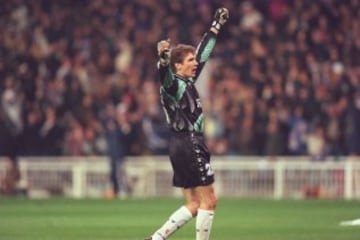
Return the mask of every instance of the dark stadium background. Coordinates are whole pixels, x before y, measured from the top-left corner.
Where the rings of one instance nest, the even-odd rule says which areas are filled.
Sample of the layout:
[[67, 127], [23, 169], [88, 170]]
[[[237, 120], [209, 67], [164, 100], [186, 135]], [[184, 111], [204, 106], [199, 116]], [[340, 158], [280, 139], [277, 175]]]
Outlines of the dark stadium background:
[[290, 155], [308, 155], [317, 160], [322, 160], [328, 156], [358, 155], [360, 151], [360, 71], [359, 67], [360, 43], [359, 1], [353, 0], [256, 0], [242, 1], [196, 0], [173, 1], [159, 0], [140, 1], [108, 0], [93, 1], [79, 0], [47, 1], [10, 0], [1, 2], [0, 14], [0, 93], [1, 97], [0, 126], [0, 151], [2, 155], [47, 156], [87, 156], [106, 155], [106, 123], [109, 118], [115, 118], [105, 109], [115, 107], [117, 114], [122, 115], [129, 126], [131, 133], [126, 141], [125, 152], [130, 155], [151, 155], [166, 154], [168, 133], [162, 110], [159, 106], [156, 67], [156, 44], [158, 40], [169, 37], [174, 44], [181, 42], [195, 44], [207, 28], [217, 7], [224, 6], [230, 9], [230, 19], [228, 25], [220, 35], [217, 46], [199, 87], [206, 113], [206, 134], [211, 152], [216, 155], [265, 155], [269, 156]]

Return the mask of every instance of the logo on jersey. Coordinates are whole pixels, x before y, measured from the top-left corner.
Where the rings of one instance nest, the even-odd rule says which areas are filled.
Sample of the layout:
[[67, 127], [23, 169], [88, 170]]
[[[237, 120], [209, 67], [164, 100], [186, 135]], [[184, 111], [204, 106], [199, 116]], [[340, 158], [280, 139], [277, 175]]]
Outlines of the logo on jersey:
[[201, 108], [201, 103], [200, 98], [197, 98], [196, 100], [196, 104], [197, 108]]

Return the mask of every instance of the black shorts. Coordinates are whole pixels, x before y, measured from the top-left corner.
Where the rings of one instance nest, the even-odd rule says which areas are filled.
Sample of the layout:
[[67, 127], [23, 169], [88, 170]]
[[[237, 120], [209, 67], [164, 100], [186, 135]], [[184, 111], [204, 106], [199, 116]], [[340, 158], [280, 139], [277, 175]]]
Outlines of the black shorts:
[[205, 143], [204, 137], [202, 134], [194, 133], [173, 133], [173, 134], [170, 140], [169, 149], [169, 153], [172, 166], [174, 173], [173, 180], [173, 184], [175, 187], [190, 188], [201, 186], [206, 186], [212, 184], [214, 181], [214, 174], [212, 169], [210, 165], [210, 153]]

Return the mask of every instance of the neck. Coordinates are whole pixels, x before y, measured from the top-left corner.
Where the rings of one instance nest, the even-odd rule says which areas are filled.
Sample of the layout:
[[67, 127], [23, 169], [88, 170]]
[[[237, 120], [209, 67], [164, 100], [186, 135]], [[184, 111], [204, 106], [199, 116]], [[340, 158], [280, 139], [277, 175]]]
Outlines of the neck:
[[178, 73], [174, 74], [181, 78], [185, 79], [190, 78], [181, 73], [177, 72]]

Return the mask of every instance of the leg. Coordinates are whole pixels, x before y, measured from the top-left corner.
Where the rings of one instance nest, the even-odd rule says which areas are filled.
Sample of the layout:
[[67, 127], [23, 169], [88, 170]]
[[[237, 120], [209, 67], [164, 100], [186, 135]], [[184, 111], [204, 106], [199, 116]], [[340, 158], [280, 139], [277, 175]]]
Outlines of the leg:
[[200, 206], [200, 200], [196, 193], [195, 189], [193, 188], [188, 188], [182, 190], [184, 198], [185, 198], [186, 203], [185, 207], [186, 206], [191, 213], [194, 218], [197, 214], [198, 209]]
[[197, 197], [198, 195], [200, 202], [200, 206], [198, 210], [197, 218], [196, 219], [196, 240], [208, 240], [210, 235], [213, 219], [217, 201], [213, 185], [212, 184], [207, 186], [202, 186], [195, 188], [195, 192]]
[[208, 210], [212, 210], [214, 211], [216, 207], [217, 199], [216, 197], [214, 188], [212, 184], [211, 185], [205, 186], [200, 186], [195, 188], [194, 190], [199, 199], [200, 203], [200, 209]]
[[114, 197], [115, 195], [116, 197], [119, 191], [119, 162], [117, 158], [113, 157], [111, 157], [110, 160], [110, 178], [112, 185], [112, 189]]
[[185, 206], [180, 207], [179, 209], [174, 212], [164, 224], [164, 225], [155, 232], [150, 239], [153, 240], [164, 240], [168, 238], [169, 237], [181, 227], [188, 222], [191, 218], [197, 214], [197, 210], [199, 206], [199, 202], [198, 198], [194, 189], [183, 189], [183, 194], [186, 202]]
[[119, 174], [118, 180], [119, 182], [119, 192], [118, 196], [120, 196], [120, 198], [125, 198], [131, 195], [131, 187], [130, 182], [126, 173], [125, 168], [125, 163], [122, 158], [121, 160], [120, 158], [118, 174]]

